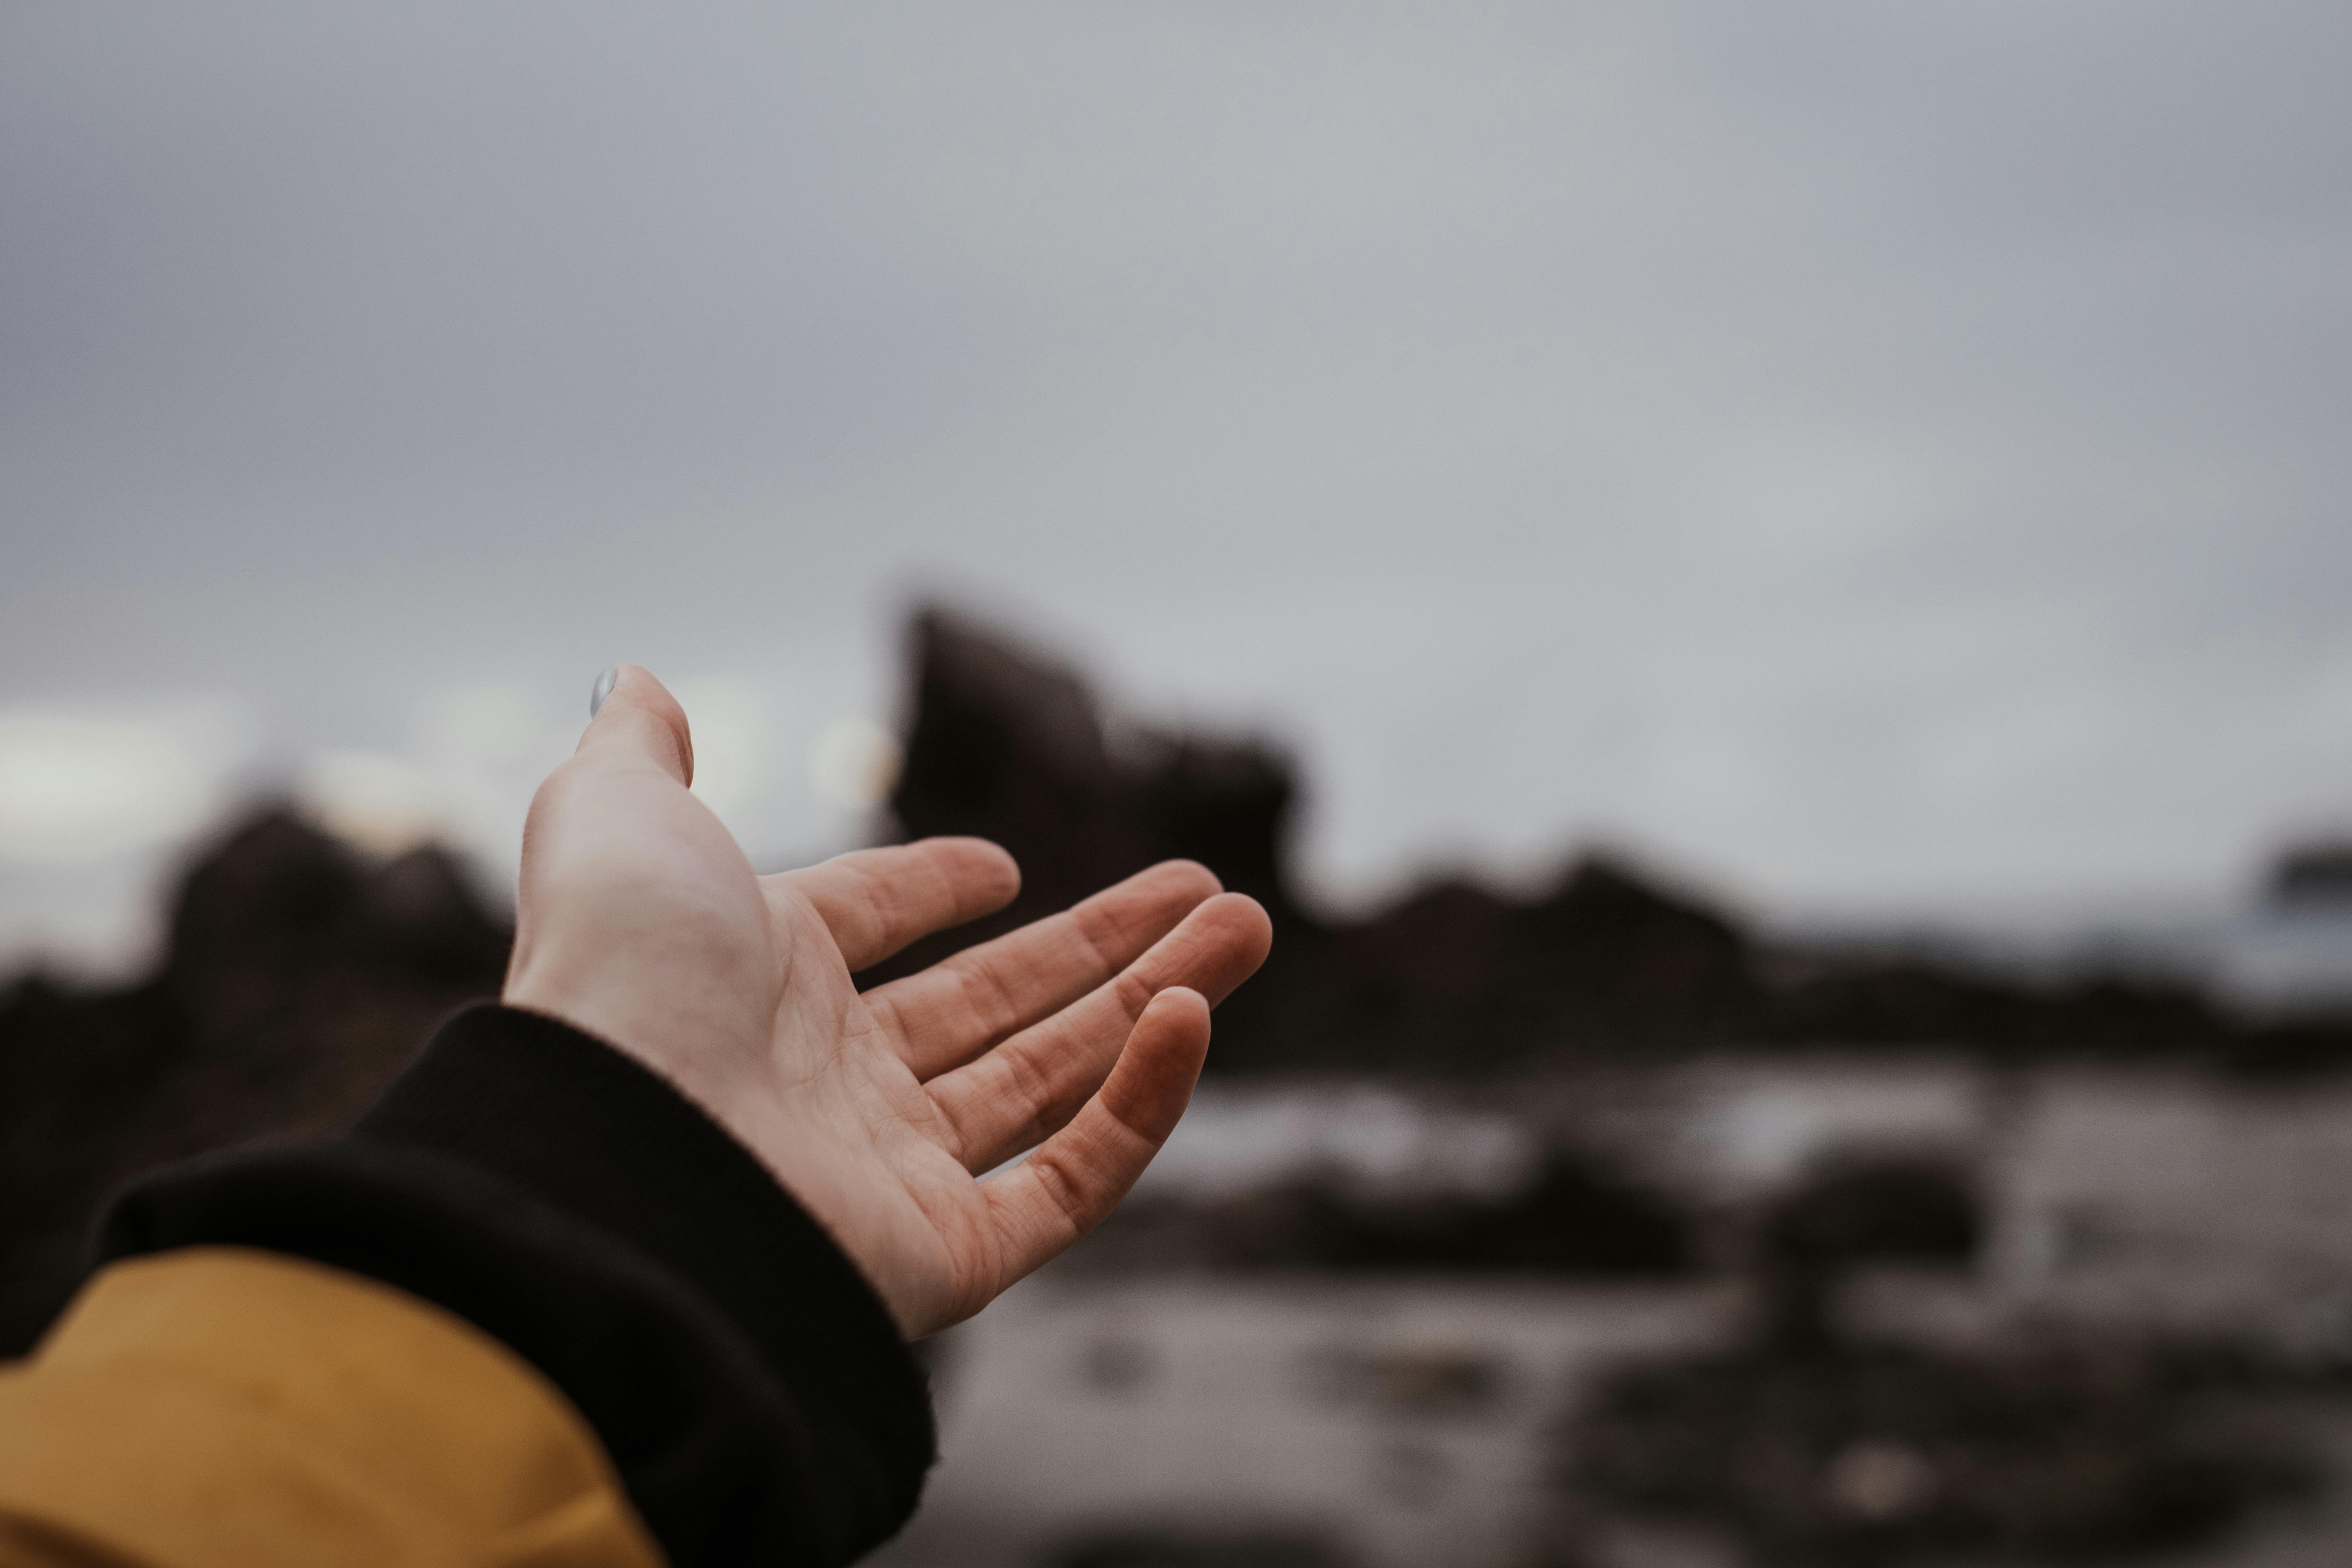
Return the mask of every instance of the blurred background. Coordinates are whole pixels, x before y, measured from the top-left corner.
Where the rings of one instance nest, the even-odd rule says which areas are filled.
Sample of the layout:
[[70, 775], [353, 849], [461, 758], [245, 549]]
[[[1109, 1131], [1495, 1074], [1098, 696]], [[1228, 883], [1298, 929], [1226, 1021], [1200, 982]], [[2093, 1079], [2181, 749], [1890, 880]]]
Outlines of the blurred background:
[[705, 797], [765, 869], [914, 832], [987, 832], [1024, 859], [1030, 915], [1164, 853], [1197, 855], [1275, 911], [1276, 958], [1225, 1013], [1199, 1106], [1117, 1223], [934, 1351], [947, 1456], [895, 1564], [1626, 1567], [2153, 1558], [2285, 1568], [2352, 1549], [2352, 13], [2322, 5], [1666, 4], [1632, 5], [10, 6], [0, 43], [0, 1326], [26, 1345], [65, 1295], [99, 1195], [158, 1159], [347, 1119], [446, 1009], [497, 986], [522, 810], [612, 662], [653, 668], [692, 716]]

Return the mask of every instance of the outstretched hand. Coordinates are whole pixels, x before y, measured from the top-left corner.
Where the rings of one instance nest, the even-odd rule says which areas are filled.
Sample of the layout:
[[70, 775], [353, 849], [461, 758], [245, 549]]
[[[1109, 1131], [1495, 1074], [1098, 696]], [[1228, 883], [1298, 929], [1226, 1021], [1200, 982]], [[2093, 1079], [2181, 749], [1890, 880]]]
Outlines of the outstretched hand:
[[[1252, 973], [1267, 953], [1271, 928], [1261, 908], [1190, 861], [1157, 865], [1061, 912], [861, 994], [850, 977], [923, 936], [1004, 907], [1019, 889], [1018, 869], [1004, 851], [978, 838], [940, 838], [845, 855], [807, 869], [758, 877], [723, 825], [688, 791], [693, 758], [686, 714], [653, 676], [627, 666], [572, 756], [551, 773], [532, 802], [522, 853], [516, 945], [503, 1000], [568, 1021], [631, 1053], [698, 1102], [773, 1173], [856, 1260], [910, 1339], [961, 1321], [1097, 1224], [1133, 1184], [1185, 1109], [1209, 1044], [1209, 1008]], [[1027, 1150], [1020, 1165], [977, 1179]]]

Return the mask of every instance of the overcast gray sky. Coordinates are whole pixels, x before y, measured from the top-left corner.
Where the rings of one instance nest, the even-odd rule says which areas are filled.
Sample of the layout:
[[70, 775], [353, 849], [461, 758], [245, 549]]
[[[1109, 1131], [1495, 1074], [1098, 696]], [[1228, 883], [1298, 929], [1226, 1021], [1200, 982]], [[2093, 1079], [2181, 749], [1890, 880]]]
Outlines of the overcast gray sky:
[[601, 666], [628, 658], [680, 680], [712, 750], [712, 799], [761, 857], [821, 852], [854, 837], [866, 725], [892, 718], [898, 617], [916, 594], [949, 594], [1080, 660], [1138, 715], [1265, 728], [1294, 744], [1311, 782], [1306, 864], [1328, 897], [1360, 901], [1449, 862], [1520, 873], [1605, 837], [1794, 919], [2233, 895], [2277, 834], [2352, 821], [2352, 10], [2335, 3], [1285, 5], [108, 6], [79, 1], [0, 12], [0, 941], [103, 946], [177, 833], [272, 778], [390, 843], [439, 822], [496, 859]]

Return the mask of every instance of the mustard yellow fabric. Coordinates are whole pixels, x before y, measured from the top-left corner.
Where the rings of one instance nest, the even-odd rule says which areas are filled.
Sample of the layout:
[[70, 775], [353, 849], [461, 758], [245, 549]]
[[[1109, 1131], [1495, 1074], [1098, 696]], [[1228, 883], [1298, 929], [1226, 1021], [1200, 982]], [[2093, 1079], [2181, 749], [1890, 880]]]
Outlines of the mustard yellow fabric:
[[0, 1564], [9, 1568], [269, 1568], [331, 1564], [361, 1568], [661, 1568], [661, 1552], [633, 1510], [593, 1431], [553, 1385], [502, 1344], [443, 1310], [373, 1281], [288, 1256], [209, 1247], [118, 1263], [94, 1278], [29, 1360], [0, 1370]]

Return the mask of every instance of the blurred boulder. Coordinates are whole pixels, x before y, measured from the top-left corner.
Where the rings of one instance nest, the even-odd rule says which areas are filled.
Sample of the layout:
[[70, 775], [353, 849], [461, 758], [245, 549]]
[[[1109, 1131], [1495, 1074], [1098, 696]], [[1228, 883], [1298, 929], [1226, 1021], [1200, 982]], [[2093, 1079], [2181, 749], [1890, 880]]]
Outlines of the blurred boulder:
[[1334, 1272], [1476, 1276], [1672, 1276], [1688, 1271], [1695, 1264], [1695, 1228], [1684, 1212], [1667, 1198], [1564, 1151], [1551, 1155], [1524, 1189], [1497, 1199], [1452, 1198], [1414, 1203], [1367, 1202], [1330, 1194], [1309, 1205], [1298, 1238], [1298, 1256], [1312, 1266]]
[[2294, 846], [2281, 855], [2273, 868], [2268, 889], [2272, 902], [2284, 908], [2329, 907], [2352, 910], [2352, 840], [2335, 840]]
[[205, 1151], [267, 1138], [331, 1133], [352, 1119], [410, 1058], [439, 1018], [468, 1000], [497, 993], [510, 936], [473, 894], [451, 857], [432, 848], [374, 863], [276, 806], [250, 815], [192, 862], [172, 900], [165, 951], [155, 974], [125, 987], [85, 989], [34, 973], [0, 993], [0, 1354], [26, 1348], [69, 1293], [81, 1271], [89, 1228], [107, 1193], [153, 1164]]
[[1884, 1261], [1966, 1268], [1974, 1262], [1986, 1228], [1980, 1203], [1965, 1175], [1941, 1162], [1895, 1156], [1842, 1160], [1813, 1174], [1773, 1208], [1762, 1227], [1761, 1252], [1769, 1267], [1832, 1269]]
[[1922, 955], [1819, 955], [1793, 980], [1777, 989], [1758, 1022], [1766, 1038], [1789, 1043], [1950, 1046], [2016, 1059], [2076, 1057], [2224, 1056], [2252, 1030], [2190, 984], [2148, 977], [2091, 976], [2036, 984]]
[[1276, 1530], [1261, 1531], [1142, 1527], [1115, 1530], [1078, 1539], [1049, 1552], [1045, 1560], [1050, 1568], [1347, 1568], [1349, 1559], [1328, 1541], [1310, 1532]]
[[1215, 1201], [1132, 1198], [1072, 1255], [1078, 1268], [1106, 1271], [1188, 1269], [1402, 1276], [1573, 1278], [1674, 1277], [1699, 1267], [1697, 1235], [1692, 1217], [1673, 1200], [1570, 1151], [1558, 1151], [1517, 1191], [1486, 1197], [1458, 1194], [1410, 1198], [1360, 1191], [1338, 1179], [1307, 1178]]
[[1763, 1341], [1792, 1355], [1832, 1344], [1837, 1334], [1832, 1316], [1839, 1285], [1856, 1269], [1883, 1263], [1963, 1269], [1975, 1263], [1988, 1225], [1974, 1185], [1961, 1172], [1940, 1161], [1895, 1155], [1839, 1159], [1818, 1170], [1769, 1209], [1759, 1224], [1754, 1259], [1759, 1279]]

